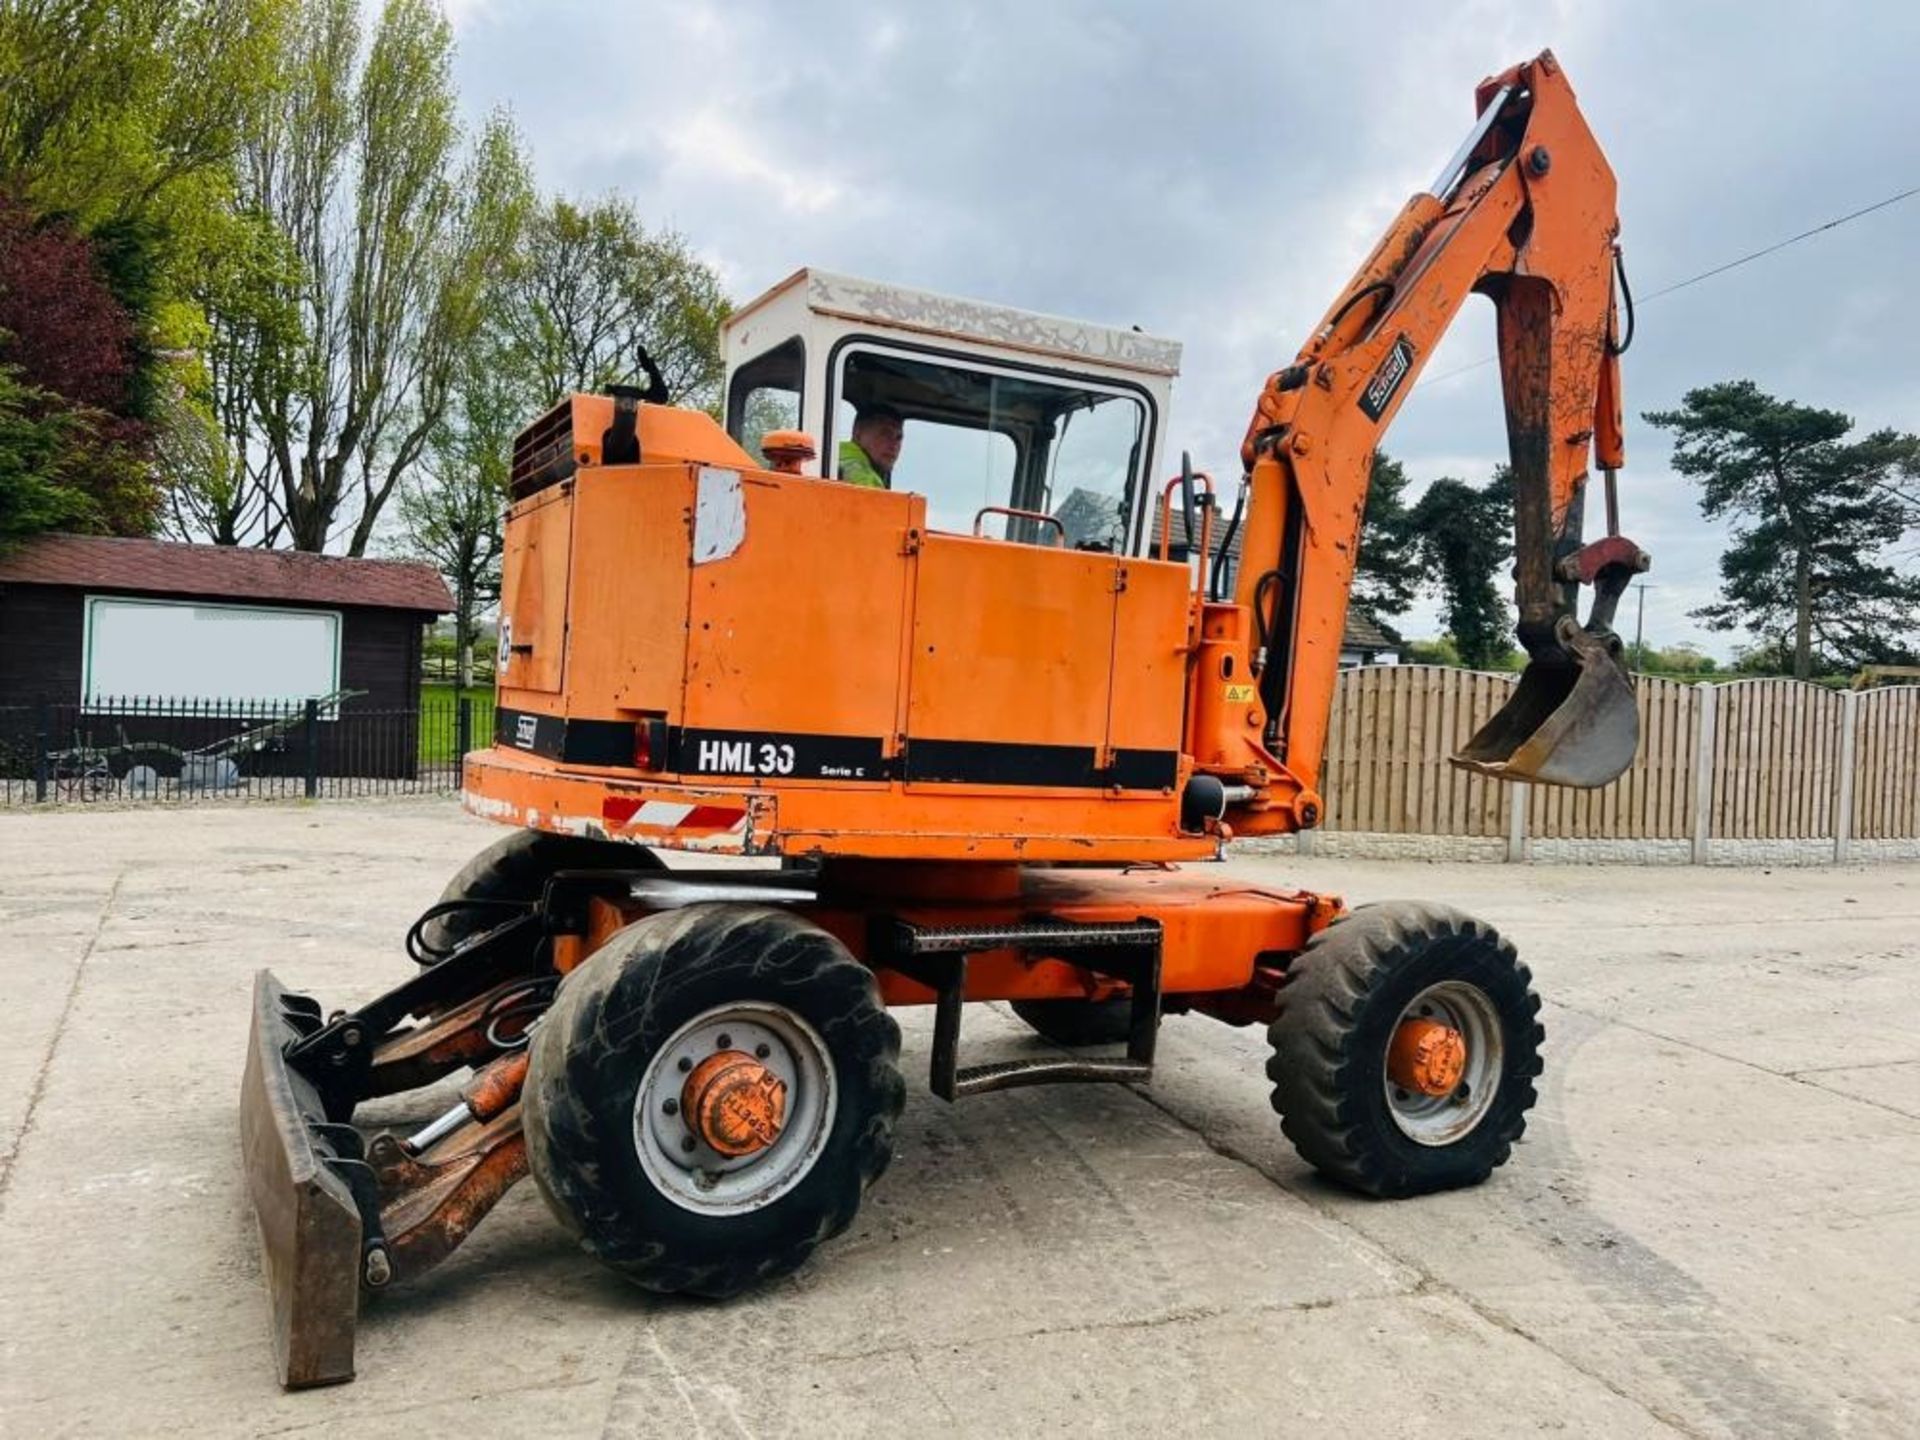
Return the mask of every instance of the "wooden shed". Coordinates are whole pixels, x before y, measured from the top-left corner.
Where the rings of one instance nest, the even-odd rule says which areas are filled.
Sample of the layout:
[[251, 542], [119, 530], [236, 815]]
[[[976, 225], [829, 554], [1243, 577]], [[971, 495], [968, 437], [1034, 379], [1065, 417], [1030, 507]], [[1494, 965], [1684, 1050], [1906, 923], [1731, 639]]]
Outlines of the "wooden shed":
[[[442, 577], [428, 564], [122, 538], [51, 534], [0, 558], [0, 708], [18, 716], [29, 707], [57, 712], [60, 733], [75, 728], [196, 743], [233, 729], [233, 722], [346, 691], [359, 692], [326, 710], [327, 734], [317, 741], [328, 772], [343, 773], [350, 730], [360, 739], [391, 729], [370, 772], [357, 760], [352, 774], [411, 770], [413, 718], [420, 706], [422, 630], [453, 604]], [[185, 708], [205, 723], [183, 735], [178, 714]]]

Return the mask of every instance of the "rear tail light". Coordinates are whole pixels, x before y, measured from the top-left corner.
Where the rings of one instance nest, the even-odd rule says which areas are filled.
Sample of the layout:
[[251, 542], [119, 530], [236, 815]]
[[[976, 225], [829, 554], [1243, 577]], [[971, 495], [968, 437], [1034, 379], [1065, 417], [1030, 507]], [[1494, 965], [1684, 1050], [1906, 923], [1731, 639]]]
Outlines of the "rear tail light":
[[633, 754], [634, 767], [643, 770], [661, 770], [666, 764], [667, 728], [664, 718], [650, 717], [636, 723]]

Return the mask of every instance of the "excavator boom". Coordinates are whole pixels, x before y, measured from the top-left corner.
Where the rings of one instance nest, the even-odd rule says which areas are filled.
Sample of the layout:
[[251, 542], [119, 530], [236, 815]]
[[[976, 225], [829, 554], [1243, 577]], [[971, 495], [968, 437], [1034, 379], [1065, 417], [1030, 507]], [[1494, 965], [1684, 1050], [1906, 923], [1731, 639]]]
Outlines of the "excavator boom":
[[[1631, 764], [1639, 732], [1633, 690], [1611, 622], [1617, 599], [1648, 557], [1618, 533], [1614, 473], [1622, 463], [1618, 331], [1612, 281], [1618, 261], [1614, 178], [1551, 52], [1481, 83], [1478, 122], [1429, 190], [1413, 196], [1321, 321], [1293, 364], [1268, 378], [1241, 449], [1251, 494], [1236, 601], [1254, 615], [1266, 749], [1293, 776], [1313, 776], [1319, 767], [1373, 451], [1460, 308], [1477, 291], [1495, 303], [1513, 485], [1518, 634], [1529, 660], [1513, 699], [1454, 758], [1455, 764], [1503, 778], [1584, 787], [1607, 784]], [[1606, 476], [1608, 535], [1590, 545], [1583, 541], [1584, 497], [1594, 468]], [[1593, 585], [1596, 601], [1584, 624], [1574, 609], [1580, 584]], [[1257, 813], [1236, 824], [1242, 832], [1264, 828]]]

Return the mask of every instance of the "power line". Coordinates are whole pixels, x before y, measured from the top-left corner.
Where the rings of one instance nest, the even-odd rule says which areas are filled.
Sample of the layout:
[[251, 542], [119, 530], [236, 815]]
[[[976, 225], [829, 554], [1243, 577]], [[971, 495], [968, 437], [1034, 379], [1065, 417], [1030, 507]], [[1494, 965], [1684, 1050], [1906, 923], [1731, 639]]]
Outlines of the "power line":
[[[1915, 186], [1844, 215], [1830, 220], [1763, 248], [1729, 261], [1640, 297], [1637, 304], [1643, 305], [1732, 270], [1920, 194], [1920, 186]], [[1491, 356], [1422, 380], [1414, 388], [1440, 383], [1496, 363], [1498, 356]]]
[[1649, 302], [1743, 265], [1887, 207], [1920, 193], [1920, 186], [1916, 186], [1848, 214], [1829, 221], [1776, 243], [1642, 297], [1641, 303]]

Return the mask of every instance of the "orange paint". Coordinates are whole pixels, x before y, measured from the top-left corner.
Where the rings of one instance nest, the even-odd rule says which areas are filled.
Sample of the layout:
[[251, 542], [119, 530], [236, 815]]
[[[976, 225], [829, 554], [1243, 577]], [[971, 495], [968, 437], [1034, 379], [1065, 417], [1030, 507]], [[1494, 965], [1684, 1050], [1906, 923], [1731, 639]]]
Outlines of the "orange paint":
[[773, 1144], [779, 1137], [785, 1120], [787, 1084], [750, 1054], [731, 1049], [707, 1057], [690, 1073], [683, 1088], [681, 1105], [688, 1122], [710, 1148], [730, 1159], [752, 1154]]
[[1440, 1022], [1423, 1018], [1411, 1018], [1397, 1028], [1390, 1046], [1387, 1070], [1391, 1082], [1401, 1089], [1434, 1097], [1452, 1094], [1465, 1072], [1467, 1055], [1465, 1038], [1459, 1030]]
[[524, 1047], [480, 1069], [463, 1090], [462, 1095], [469, 1109], [477, 1119], [484, 1121], [494, 1119], [518, 1099], [528, 1071], [529, 1053]]

